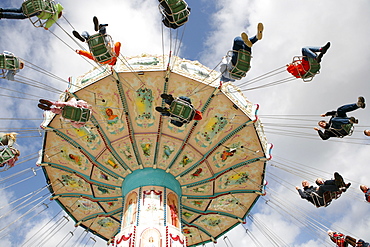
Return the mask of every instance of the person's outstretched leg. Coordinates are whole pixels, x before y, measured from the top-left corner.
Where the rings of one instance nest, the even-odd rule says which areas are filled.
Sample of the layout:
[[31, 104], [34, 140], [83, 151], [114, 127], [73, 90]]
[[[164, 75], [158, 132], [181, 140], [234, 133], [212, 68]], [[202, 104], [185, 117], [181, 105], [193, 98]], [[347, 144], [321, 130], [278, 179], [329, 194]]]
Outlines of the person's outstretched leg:
[[[242, 49], [246, 50], [251, 52], [251, 51], [250, 47], [246, 44], [242, 38], [243, 37], [237, 37], [234, 39], [233, 48], [232, 46], [233, 51], [238, 51]], [[233, 65], [235, 65], [237, 62], [237, 58], [238, 54], [237, 52], [233, 52], [232, 58], [231, 60]], [[245, 33], [242, 33], [242, 36], [244, 34], [246, 35]], [[247, 40], [250, 42], [248, 38]]]
[[23, 13], [22, 8], [22, 7], [18, 8], [9, 8], [3, 9], [5, 8], [0, 8], [0, 12], [6, 12], [19, 13]]
[[0, 20], [1, 18], [8, 19], [27, 19], [28, 17], [22, 13], [4, 12], [0, 12]]
[[365, 107], [366, 106], [364, 97], [360, 96], [358, 99], [357, 103], [350, 104], [344, 105], [338, 108], [337, 111], [337, 116], [340, 117], [347, 117], [346, 113], [352, 111], [356, 110], [356, 109], [360, 108], [364, 109]]
[[302, 50], [302, 55], [310, 58], [315, 59], [317, 58], [317, 56], [315, 52], [319, 52], [321, 48], [322, 47], [314, 47], [306, 46], [308, 47], [303, 47]]

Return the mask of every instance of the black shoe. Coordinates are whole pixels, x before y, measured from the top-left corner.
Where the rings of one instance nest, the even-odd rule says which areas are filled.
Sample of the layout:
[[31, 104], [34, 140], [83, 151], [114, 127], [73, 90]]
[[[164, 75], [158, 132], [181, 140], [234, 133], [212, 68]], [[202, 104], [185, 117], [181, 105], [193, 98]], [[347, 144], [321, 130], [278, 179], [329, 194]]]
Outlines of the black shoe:
[[349, 188], [351, 185], [351, 183], [348, 183], [344, 186], [347, 188]]
[[99, 30], [103, 27], [109, 26], [107, 25], [109, 24], [99, 24]]
[[350, 117], [349, 120], [350, 123], [354, 124], [358, 124], [358, 119], [353, 118], [355, 117]]
[[359, 108], [363, 108], [363, 110], [366, 106], [364, 97], [360, 96], [359, 98], [358, 96], [358, 100], [357, 105]]
[[78, 39], [83, 42], [85, 42], [85, 38], [84, 38], [76, 31], [74, 31], [72, 32], [74, 36]]
[[172, 95], [166, 94], [161, 94], [161, 98], [166, 99], [164, 100], [168, 100], [172, 102], [174, 99]]
[[345, 187], [345, 184], [343, 178], [339, 173], [335, 172], [334, 175], [335, 181], [335, 185], [339, 188]]
[[323, 55], [321, 52], [316, 58], [316, 60], [318, 63], [322, 63], [321, 62]]
[[96, 32], [99, 31], [99, 22], [97, 17], [95, 15], [93, 18], [94, 25], [94, 29]]
[[48, 106], [52, 106], [53, 104], [51, 101], [43, 99], [40, 99], [39, 101], [40, 103]]
[[326, 42], [328, 43], [322, 47], [320, 51], [321, 53], [319, 54], [323, 54], [321, 55], [325, 54], [330, 47], [330, 42]]
[[155, 110], [159, 112], [164, 113], [169, 112], [169, 109], [164, 107], [156, 107]]
[[38, 107], [43, 110], [50, 110], [51, 108], [49, 106], [41, 104], [38, 104]]

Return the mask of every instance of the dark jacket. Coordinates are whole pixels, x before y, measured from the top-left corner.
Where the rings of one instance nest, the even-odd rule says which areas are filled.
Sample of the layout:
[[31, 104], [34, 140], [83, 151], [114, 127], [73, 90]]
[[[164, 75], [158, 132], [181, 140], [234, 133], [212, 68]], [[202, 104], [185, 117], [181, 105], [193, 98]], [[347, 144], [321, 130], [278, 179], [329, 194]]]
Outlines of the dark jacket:
[[299, 188], [298, 192], [302, 199], [305, 199], [310, 202], [314, 204], [315, 204], [311, 195], [312, 192], [316, 192], [316, 187], [312, 186], [308, 186], [310, 187], [304, 187], [302, 192], [301, 188], [300, 190]]

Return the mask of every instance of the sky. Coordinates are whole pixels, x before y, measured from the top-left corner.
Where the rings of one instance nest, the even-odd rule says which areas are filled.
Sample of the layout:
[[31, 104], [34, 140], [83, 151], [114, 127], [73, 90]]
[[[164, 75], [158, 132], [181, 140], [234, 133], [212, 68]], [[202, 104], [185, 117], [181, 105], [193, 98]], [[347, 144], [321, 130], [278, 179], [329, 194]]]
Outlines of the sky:
[[[359, 184], [370, 184], [368, 165], [370, 142], [362, 133], [364, 129], [370, 128], [369, 107], [351, 113], [360, 120], [352, 136], [334, 140], [322, 141], [313, 130], [321, 115], [344, 104], [356, 102], [359, 95], [370, 101], [370, 87], [367, 74], [370, 51], [368, 43], [370, 36], [370, 2], [366, 0], [347, 1], [343, 0], [211, 0], [188, 0], [191, 11], [189, 22], [178, 30], [178, 38], [182, 40], [179, 56], [191, 60], [196, 60], [213, 69], [231, 48], [233, 39], [244, 31], [251, 36], [255, 34], [258, 22], [265, 24], [263, 39], [254, 44], [251, 68], [246, 78], [235, 83], [243, 90], [248, 88], [246, 84], [248, 80], [285, 66], [292, 61], [292, 57], [300, 54], [303, 46], [321, 46], [330, 41], [331, 47], [323, 59], [321, 73], [310, 83], [303, 83], [298, 79], [279, 85], [243, 92], [249, 100], [260, 105], [259, 113], [268, 141], [274, 144], [273, 159], [266, 165], [267, 195], [261, 198], [251, 212], [255, 221], [247, 218], [247, 225], [237, 227], [218, 240], [217, 247], [230, 246], [259, 246], [251, 237], [255, 238], [263, 246], [335, 246], [329, 242], [325, 232], [330, 229], [370, 241], [370, 223], [367, 219], [370, 207], [364, 200]], [[42, 82], [50, 87], [38, 88], [0, 79], [2, 109], [0, 113], [1, 131], [18, 128], [38, 128], [42, 120], [42, 112], [36, 107], [39, 97], [55, 100], [66, 87], [66, 80], [71, 76], [76, 77], [90, 70], [93, 65], [74, 53], [81, 43], [72, 41], [71, 34], [72, 30], [93, 32], [92, 16], [97, 16], [101, 23], [109, 23], [108, 31], [114, 40], [122, 43], [121, 53], [125, 56], [144, 54], [163, 54], [162, 39], [165, 51], [169, 51], [169, 39], [177, 34], [162, 27], [157, 0], [108, 0], [104, 1], [80, 0], [76, 1], [60, 1], [65, 9], [63, 18], [48, 31], [35, 27], [27, 20], [0, 20], [0, 50], [10, 51], [29, 62], [27, 67], [17, 75], [29, 78], [29, 83]], [[31, 133], [21, 132], [17, 143], [25, 162], [6, 172], [0, 173], [0, 216], [12, 209], [4, 205], [46, 186], [42, 171], [18, 173], [35, 165], [37, 154], [42, 145], [42, 138], [37, 130]], [[19, 246], [49, 221], [55, 223], [61, 216], [52, 219], [60, 210], [59, 206], [47, 199], [51, 210], [43, 210], [43, 205], [36, 209], [37, 216], [27, 221], [27, 217], [20, 218], [22, 210], [0, 220], [0, 246]], [[294, 187], [299, 185], [304, 178], [312, 182], [318, 176], [329, 179], [336, 170], [348, 181], [352, 182], [352, 187], [329, 207], [317, 209], [306, 201], [300, 199]], [[54, 246], [70, 231], [74, 231], [73, 223], [69, 223], [44, 246]], [[254, 84], [260, 85], [289, 77], [287, 71]], [[31, 68], [32, 63], [64, 80], [54, 79]], [[17, 0], [4, 0], [0, 7], [19, 7], [22, 2]], [[82, 234], [81, 228], [75, 231], [84, 245], [90, 237]], [[43, 196], [37, 203], [49, 196], [46, 189], [33, 198]], [[262, 232], [268, 232], [275, 242], [267, 238]], [[105, 246], [105, 242], [97, 239], [97, 246]], [[8, 89], [25, 92], [29, 95], [13, 92]], [[6, 188], [12, 184], [24, 179], [22, 183]], [[50, 88], [59, 88], [58, 93], [52, 92]], [[3, 235], [7, 230], [12, 230], [9, 235]], [[8, 225], [10, 229], [1, 230]], [[316, 224], [309, 225], [314, 219]]]

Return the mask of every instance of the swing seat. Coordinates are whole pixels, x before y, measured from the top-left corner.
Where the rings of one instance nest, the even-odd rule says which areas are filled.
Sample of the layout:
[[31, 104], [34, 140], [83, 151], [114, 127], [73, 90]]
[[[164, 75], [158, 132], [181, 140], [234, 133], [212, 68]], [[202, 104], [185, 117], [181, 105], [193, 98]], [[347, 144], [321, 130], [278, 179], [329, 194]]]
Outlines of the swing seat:
[[16, 70], [20, 69], [20, 61], [18, 58], [11, 55], [0, 54], [0, 60], [1, 78], [5, 78], [5, 76], [8, 70]]
[[91, 114], [91, 110], [87, 108], [83, 108], [68, 106], [64, 106], [62, 110], [62, 117], [69, 120], [76, 122], [82, 123], [86, 123], [89, 119]]
[[0, 171], [5, 171], [12, 167], [10, 167], [8, 164], [4, 164], [15, 157], [15, 155], [12, 151], [13, 148], [9, 147], [5, 147], [1, 150], [0, 151]]
[[337, 135], [338, 138], [343, 138], [345, 136], [351, 136], [353, 134], [354, 128], [353, 124], [351, 123], [347, 124], [343, 124], [341, 127], [341, 129], [333, 129], [332, 133], [333, 132], [336, 136]]
[[239, 80], [244, 77], [246, 76], [246, 74], [250, 69], [250, 67], [251, 53], [248, 51], [242, 49], [238, 51], [230, 51], [228, 52], [228, 56], [231, 57], [233, 52], [238, 53], [237, 60], [237, 62], [229, 72], [231, 78], [234, 79]]
[[113, 46], [113, 42], [112, 37], [106, 34], [104, 35], [97, 33], [97, 34], [91, 35], [88, 40], [87, 42], [91, 53], [97, 62], [103, 64], [110, 62], [113, 57], [116, 57], [116, 54], [114, 54], [112, 46]]
[[303, 57], [304, 56], [296, 56], [292, 58], [294, 59], [293, 60], [292, 64], [297, 68], [299, 65], [300, 67], [304, 73], [302, 76], [299, 70], [298, 73], [297, 73], [304, 82], [309, 82], [313, 80], [314, 76], [320, 73], [320, 69], [321, 67], [319, 63], [314, 59], [310, 58], [308, 58], [309, 66], [309, 70], [305, 70], [302, 65]]
[[342, 192], [338, 191], [326, 191], [321, 198], [317, 193], [311, 193], [311, 197], [313, 198], [314, 204], [317, 208], [321, 207], [325, 207], [329, 206], [332, 201], [338, 199], [341, 195]]
[[171, 25], [172, 28], [177, 28], [183, 25], [188, 21], [188, 17], [190, 14], [190, 10], [188, 7], [187, 3], [183, 0], [160, 0], [159, 8], [161, 13], [165, 17], [167, 22]]
[[173, 100], [170, 106], [170, 118], [173, 120], [178, 121], [184, 123], [188, 123], [192, 120], [193, 120], [195, 114], [195, 110], [192, 105], [188, 102], [182, 99], [178, 98], [174, 99], [176, 100]]
[[55, 2], [52, 0], [25, 0], [22, 5], [22, 12], [31, 20], [32, 24], [36, 27], [43, 27], [47, 20], [46, 19], [42, 20], [43, 19], [38, 18], [38, 16], [42, 16], [53, 15], [57, 12], [55, 5], [56, 6]]

